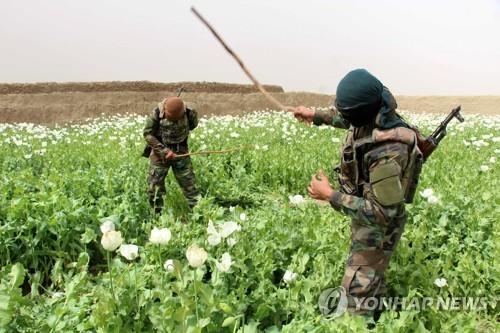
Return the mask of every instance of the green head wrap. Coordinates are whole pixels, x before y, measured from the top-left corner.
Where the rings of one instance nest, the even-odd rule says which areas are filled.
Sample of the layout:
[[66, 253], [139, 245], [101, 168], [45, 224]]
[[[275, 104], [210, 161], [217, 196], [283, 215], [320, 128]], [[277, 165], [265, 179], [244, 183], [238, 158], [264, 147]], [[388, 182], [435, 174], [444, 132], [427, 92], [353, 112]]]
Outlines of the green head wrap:
[[396, 127], [409, 127], [404, 121], [396, 112], [397, 104], [394, 98], [388, 89], [374, 76], [364, 69], [357, 69], [348, 73], [340, 82], [337, 88], [335, 105], [344, 118], [350, 122], [353, 126], [358, 127], [364, 126], [375, 121], [377, 127], [384, 129], [388, 129]]

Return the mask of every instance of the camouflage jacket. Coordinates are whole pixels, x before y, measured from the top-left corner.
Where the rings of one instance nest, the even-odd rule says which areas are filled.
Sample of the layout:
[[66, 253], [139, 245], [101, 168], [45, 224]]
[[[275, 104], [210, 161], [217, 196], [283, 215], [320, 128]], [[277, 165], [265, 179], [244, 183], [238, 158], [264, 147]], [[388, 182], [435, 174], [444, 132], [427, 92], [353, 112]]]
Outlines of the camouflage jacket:
[[343, 118], [341, 116], [336, 109], [332, 107], [327, 111], [316, 111], [313, 118], [313, 123], [318, 126], [324, 124], [344, 129], [348, 129], [350, 126], [349, 122]]
[[168, 146], [179, 145], [183, 147], [183, 149], [187, 150], [187, 141], [189, 132], [197, 127], [198, 123], [198, 113], [193, 109], [187, 108], [184, 117], [177, 121], [170, 121], [165, 117], [161, 117], [159, 108], [157, 108], [152, 111], [151, 115], [147, 118], [145, 127], [143, 131], [143, 135], [147, 143], [152, 149], [151, 155], [161, 156], [165, 156], [169, 149]]
[[[338, 169], [339, 175], [340, 190], [334, 192], [330, 200], [332, 207], [353, 218], [358, 224], [371, 225], [390, 225], [393, 220], [405, 217], [404, 203], [412, 201], [421, 167], [421, 154], [417, 147], [414, 132], [408, 129], [399, 127], [391, 130], [380, 130], [373, 125], [360, 128], [350, 127], [346, 140], [341, 150], [341, 163]], [[315, 112], [314, 121], [316, 125], [326, 124], [341, 128], [348, 128], [349, 124], [332, 108], [329, 112]]]

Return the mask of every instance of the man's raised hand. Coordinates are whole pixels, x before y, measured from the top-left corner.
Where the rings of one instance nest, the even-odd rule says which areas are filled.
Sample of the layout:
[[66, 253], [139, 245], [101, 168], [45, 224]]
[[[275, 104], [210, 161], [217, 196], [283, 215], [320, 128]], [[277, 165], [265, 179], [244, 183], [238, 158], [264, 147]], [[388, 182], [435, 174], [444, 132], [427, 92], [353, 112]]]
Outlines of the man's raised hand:
[[315, 112], [311, 109], [304, 106], [299, 106], [295, 108], [294, 107], [293, 113], [295, 118], [301, 122], [310, 123], [314, 122], [313, 121], [314, 114]]

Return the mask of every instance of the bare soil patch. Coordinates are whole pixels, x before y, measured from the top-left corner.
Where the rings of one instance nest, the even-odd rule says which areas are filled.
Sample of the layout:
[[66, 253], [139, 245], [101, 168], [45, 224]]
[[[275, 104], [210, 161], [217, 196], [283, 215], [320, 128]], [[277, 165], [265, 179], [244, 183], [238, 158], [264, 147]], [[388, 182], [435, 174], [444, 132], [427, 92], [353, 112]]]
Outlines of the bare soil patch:
[[[181, 87], [183, 87], [190, 92], [232, 93], [250, 93], [259, 91], [252, 85], [212, 82], [186, 82], [164, 83], [145, 81], [113, 81], [109, 82], [71, 82], [59, 83], [55, 82], [33, 83], [0, 83], [0, 95], [11, 94], [36, 94], [60, 92], [120, 92], [125, 91], [144, 92], [175, 91]], [[264, 85], [265, 89], [270, 92], [283, 92], [283, 87], [275, 85]]]
[[[40, 84], [32, 85], [30, 89], [19, 88], [18, 85], [10, 85], [9, 91], [22, 91], [22, 93], [0, 94], [0, 122], [28, 122], [46, 124], [64, 123], [80, 121], [105, 115], [125, 114], [129, 113], [140, 114], [147, 114], [165, 97], [174, 95], [177, 88], [184, 85], [188, 91], [182, 95], [184, 100], [199, 111], [201, 115], [239, 115], [268, 108], [275, 108], [261, 94], [255, 92], [255, 88], [249, 85], [242, 85], [215, 83], [183, 83], [159, 84], [152, 90], [146, 90], [146, 86], [134, 83], [109, 83], [97, 83], [56, 84], [56, 86]], [[416, 112], [435, 113], [445, 113], [460, 104], [465, 114], [477, 114], [500, 115], [500, 96], [396, 96], [400, 109]], [[267, 86], [276, 98], [285, 104], [293, 106], [301, 105], [323, 107], [331, 105], [334, 96], [330, 95], [301, 92], [283, 92], [280, 86]], [[158, 90], [163, 84], [176, 89]], [[124, 86], [128, 90], [114, 90]], [[81, 91], [83, 86], [90, 91]], [[0, 83], [0, 90], [6, 85]], [[52, 92], [40, 92], [45, 89]], [[76, 90], [64, 91], [71, 88]], [[134, 87], [138, 90], [130, 90]]]

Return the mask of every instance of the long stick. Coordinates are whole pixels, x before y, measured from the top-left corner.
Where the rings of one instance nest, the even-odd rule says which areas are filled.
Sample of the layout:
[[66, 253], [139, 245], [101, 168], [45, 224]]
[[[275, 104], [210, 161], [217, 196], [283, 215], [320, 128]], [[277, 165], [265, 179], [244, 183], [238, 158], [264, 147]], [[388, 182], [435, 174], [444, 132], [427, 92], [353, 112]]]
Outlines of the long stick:
[[211, 32], [215, 37], [222, 45], [225, 49], [236, 61], [247, 76], [253, 83], [257, 88], [269, 101], [280, 109], [286, 111], [292, 112], [294, 109], [293, 107], [284, 105], [268, 93], [264, 88], [258, 81], [250, 72], [246, 67], [242, 61], [235, 52], [231, 49], [214, 29], [208, 22], [193, 6], [191, 10], [202, 22]]
[[254, 145], [248, 145], [246, 146], [238, 147], [229, 149], [221, 150], [201, 151], [182, 154], [176, 155], [175, 158], [179, 158], [188, 156], [201, 155], [221, 154], [242, 150], [255, 147]]

